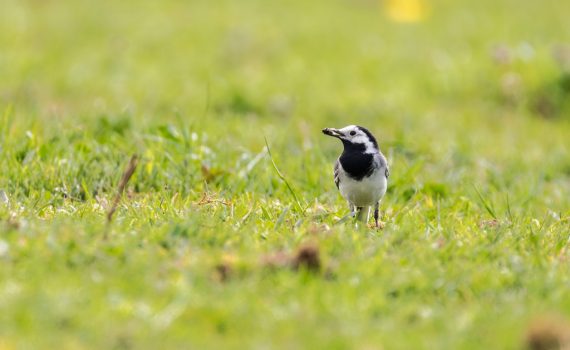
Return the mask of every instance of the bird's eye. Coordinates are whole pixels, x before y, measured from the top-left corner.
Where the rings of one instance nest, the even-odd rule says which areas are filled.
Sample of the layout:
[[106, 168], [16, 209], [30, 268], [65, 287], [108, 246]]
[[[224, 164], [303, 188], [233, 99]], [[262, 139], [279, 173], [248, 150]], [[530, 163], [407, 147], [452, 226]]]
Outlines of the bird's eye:
[[356, 135], [356, 132], [355, 131], [351, 131], [349, 134], [352, 136]]

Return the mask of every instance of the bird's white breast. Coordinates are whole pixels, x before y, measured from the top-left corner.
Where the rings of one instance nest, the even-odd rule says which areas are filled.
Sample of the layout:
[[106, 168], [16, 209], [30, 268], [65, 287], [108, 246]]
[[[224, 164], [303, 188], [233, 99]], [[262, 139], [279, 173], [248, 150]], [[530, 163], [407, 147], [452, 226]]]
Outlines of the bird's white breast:
[[385, 175], [385, 167], [380, 167], [368, 177], [366, 177], [359, 181], [352, 179], [342, 168], [339, 174], [340, 178], [339, 185], [339, 189], [342, 195], [347, 201], [358, 207], [374, 206], [384, 195], [387, 188], [387, 179]]

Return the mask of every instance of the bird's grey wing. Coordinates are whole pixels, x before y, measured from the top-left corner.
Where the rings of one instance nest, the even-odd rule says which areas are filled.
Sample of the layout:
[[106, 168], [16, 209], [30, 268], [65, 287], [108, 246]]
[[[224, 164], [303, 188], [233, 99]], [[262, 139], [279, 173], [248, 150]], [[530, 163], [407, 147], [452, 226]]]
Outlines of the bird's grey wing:
[[385, 177], [388, 178], [389, 178], [390, 174], [389, 168], [387, 163], [387, 159], [385, 157], [382, 153], [379, 153], [378, 162], [379, 160], [380, 167], [384, 167], [385, 169]]
[[340, 162], [338, 159], [335, 163], [334, 168], [334, 181], [337, 188], [337, 189], [339, 188], [340, 174], [339, 175], [340, 167]]

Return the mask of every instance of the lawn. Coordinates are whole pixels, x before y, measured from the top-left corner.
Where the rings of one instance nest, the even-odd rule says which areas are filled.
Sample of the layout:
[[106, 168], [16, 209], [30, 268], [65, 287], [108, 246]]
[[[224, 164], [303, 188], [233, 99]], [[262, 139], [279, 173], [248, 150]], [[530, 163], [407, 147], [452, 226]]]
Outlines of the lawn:
[[[0, 349], [266, 349], [519, 349], [551, 332], [563, 343], [570, 332], [570, 250], [570, 1], [365, 0], [63, 1], [1, 0], [0, 5]], [[381, 207], [385, 229], [356, 228], [351, 220], [341, 220], [349, 211], [333, 183], [332, 164], [343, 148], [339, 142], [321, 134], [322, 127], [365, 126], [376, 135], [391, 167], [389, 188]], [[139, 161], [110, 222], [107, 218], [124, 171], [134, 154]]]

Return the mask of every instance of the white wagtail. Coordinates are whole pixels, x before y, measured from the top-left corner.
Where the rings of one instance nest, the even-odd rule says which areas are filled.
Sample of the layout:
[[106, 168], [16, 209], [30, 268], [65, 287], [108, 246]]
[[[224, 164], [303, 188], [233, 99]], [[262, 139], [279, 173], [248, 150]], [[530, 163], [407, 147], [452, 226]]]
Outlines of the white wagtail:
[[341, 129], [327, 128], [321, 130], [324, 134], [335, 137], [341, 140], [344, 146], [343, 152], [337, 160], [334, 166], [334, 181], [342, 196], [348, 201], [352, 216], [356, 215], [358, 220], [363, 220], [365, 215], [368, 223], [370, 207], [374, 206], [374, 216], [376, 227], [379, 227], [378, 217], [379, 213], [379, 203], [386, 191], [389, 172], [387, 161], [385, 157], [380, 151], [375, 137], [365, 128], [359, 126], [351, 125]]

